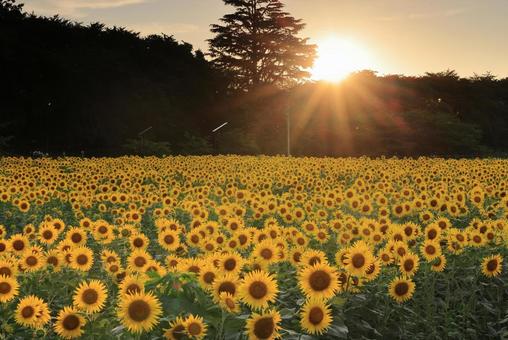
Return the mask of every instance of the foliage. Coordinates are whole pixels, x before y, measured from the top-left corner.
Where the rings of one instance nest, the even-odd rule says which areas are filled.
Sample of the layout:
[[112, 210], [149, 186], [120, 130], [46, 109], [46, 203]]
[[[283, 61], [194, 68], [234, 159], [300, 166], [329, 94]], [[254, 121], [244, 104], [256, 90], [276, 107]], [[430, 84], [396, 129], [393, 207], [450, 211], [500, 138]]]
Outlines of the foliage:
[[224, 0], [225, 4], [235, 7], [235, 12], [221, 17], [222, 24], [213, 24], [211, 30], [215, 37], [208, 40], [213, 64], [219, 69], [228, 74], [231, 81], [231, 87], [238, 90], [249, 90], [263, 84], [275, 84], [282, 87], [287, 87], [309, 77], [308, 69], [312, 66], [315, 55], [316, 46], [308, 43], [308, 38], [298, 38], [298, 34], [305, 26], [301, 19], [296, 19], [283, 10], [284, 6], [280, 0]]
[[127, 153], [130, 154], [144, 156], [166, 156], [171, 154], [171, 148], [169, 142], [156, 142], [148, 139], [142, 138], [140, 139], [129, 139], [125, 145], [124, 143], [124, 147]]

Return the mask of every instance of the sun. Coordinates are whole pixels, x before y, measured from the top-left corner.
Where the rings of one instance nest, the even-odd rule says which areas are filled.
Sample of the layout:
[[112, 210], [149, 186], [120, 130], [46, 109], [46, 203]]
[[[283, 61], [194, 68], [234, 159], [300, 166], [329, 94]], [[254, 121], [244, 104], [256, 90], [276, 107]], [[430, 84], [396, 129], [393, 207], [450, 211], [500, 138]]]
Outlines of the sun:
[[371, 58], [367, 50], [359, 43], [349, 39], [332, 36], [318, 42], [317, 58], [311, 71], [311, 78], [314, 80], [320, 80], [332, 82], [339, 82], [353, 72], [371, 68], [372, 66]]

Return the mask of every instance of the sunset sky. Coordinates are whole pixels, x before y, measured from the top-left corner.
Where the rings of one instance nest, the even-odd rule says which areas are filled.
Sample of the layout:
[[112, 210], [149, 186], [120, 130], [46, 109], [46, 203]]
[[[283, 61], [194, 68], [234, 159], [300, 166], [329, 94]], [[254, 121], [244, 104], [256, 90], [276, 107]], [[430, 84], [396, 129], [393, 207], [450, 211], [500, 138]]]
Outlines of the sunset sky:
[[[427, 71], [436, 72], [451, 68], [463, 76], [489, 71], [500, 77], [508, 77], [508, 47], [506, 35], [508, 31], [508, 0], [420, 0], [286, 0], [287, 10], [296, 17], [304, 19], [308, 26], [301, 36], [311, 37], [312, 42], [320, 44], [331, 39], [351, 44], [365, 56], [362, 67], [372, 69], [384, 74], [420, 75]], [[43, 15], [52, 15], [58, 13], [67, 18], [86, 23], [97, 21], [110, 25], [122, 26], [145, 34], [162, 32], [193, 44], [196, 48], [207, 49], [206, 39], [211, 37], [209, 25], [217, 22], [222, 15], [233, 10], [223, 5], [222, 0], [24, 0], [26, 10]]]

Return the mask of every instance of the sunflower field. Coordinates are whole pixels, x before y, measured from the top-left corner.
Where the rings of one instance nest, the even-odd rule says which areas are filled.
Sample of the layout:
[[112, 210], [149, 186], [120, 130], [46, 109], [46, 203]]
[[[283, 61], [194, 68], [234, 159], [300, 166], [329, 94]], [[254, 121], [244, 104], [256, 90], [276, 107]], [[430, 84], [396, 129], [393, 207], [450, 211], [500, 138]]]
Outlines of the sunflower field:
[[283, 157], [199, 156], [192, 157], [60, 158], [0, 158], [0, 339], [44, 338], [125, 339], [476, 339], [508, 338], [508, 276], [504, 259], [508, 253], [508, 161], [499, 159], [291, 158]]

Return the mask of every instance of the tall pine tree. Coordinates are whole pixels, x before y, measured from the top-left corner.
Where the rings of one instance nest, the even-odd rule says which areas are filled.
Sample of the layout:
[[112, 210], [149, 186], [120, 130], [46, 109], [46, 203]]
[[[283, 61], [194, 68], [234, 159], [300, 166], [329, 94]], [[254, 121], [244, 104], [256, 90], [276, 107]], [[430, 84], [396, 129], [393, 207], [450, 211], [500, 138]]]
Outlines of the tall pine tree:
[[232, 88], [246, 91], [261, 85], [273, 85], [283, 88], [288, 87], [309, 76], [307, 69], [312, 66], [316, 52], [316, 46], [308, 43], [308, 38], [298, 38], [298, 34], [305, 26], [301, 19], [296, 19], [285, 12], [283, 3], [279, 0], [223, 0], [228, 5], [234, 6], [236, 10], [231, 14], [227, 14], [220, 19], [223, 24], [215, 24], [211, 26], [211, 30], [216, 36], [208, 41], [210, 46], [210, 55], [216, 67], [230, 75]]

